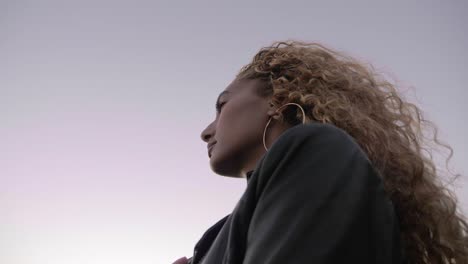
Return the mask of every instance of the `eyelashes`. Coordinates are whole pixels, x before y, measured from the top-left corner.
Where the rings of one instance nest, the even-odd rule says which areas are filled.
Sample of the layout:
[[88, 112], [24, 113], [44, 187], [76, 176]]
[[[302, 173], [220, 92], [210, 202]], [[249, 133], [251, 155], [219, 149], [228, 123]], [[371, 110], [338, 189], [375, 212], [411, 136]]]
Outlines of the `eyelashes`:
[[226, 102], [221, 103], [217, 102], [216, 105], [216, 110], [218, 114], [220, 112], [222, 107], [225, 103]]

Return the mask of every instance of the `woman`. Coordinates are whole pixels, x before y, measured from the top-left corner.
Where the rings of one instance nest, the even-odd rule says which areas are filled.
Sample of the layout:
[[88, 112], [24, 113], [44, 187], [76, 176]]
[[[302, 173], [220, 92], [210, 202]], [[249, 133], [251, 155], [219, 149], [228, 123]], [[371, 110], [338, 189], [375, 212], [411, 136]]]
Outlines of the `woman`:
[[[243, 67], [235, 79], [218, 97], [216, 119], [202, 132], [201, 137], [208, 144], [211, 169], [216, 173], [223, 176], [247, 178], [247, 188], [233, 211], [207, 230], [196, 246], [192, 259], [182, 258], [173, 263], [230, 263], [257, 264], [304, 263], [468, 263], [467, 222], [457, 209], [456, 198], [442, 183], [431, 156], [425, 155], [423, 131], [424, 125], [434, 126], [425, 120], [416, 106], [403, 100], [394, 86], [352, 58], [316, 43], [289, 41], [276, 43], [260, 50], [249, 64]], [[432, 140], [452, 151], [450, 147], [439, 143], [435, 134]]]

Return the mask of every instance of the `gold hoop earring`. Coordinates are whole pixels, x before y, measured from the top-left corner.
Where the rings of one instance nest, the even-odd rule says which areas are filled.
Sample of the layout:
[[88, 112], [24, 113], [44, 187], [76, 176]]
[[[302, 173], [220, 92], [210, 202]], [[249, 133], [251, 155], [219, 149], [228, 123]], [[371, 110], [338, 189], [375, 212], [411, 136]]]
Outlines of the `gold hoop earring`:
[[[306, 120], [306, 117], [304, 109], [298, 104], [296, 103], [287, 103], [278, 108], [275, 112], [278, 112], [278, 110], [288, 105], [294, 105], [298, 106], [301, 110], [303, 115], [303, 119], [302, 124], [305, 124]], [[264, 130], [263, 137], [263, 144], [266, 151], [268, 151], [268, 150], [265, 143], [265, 139], [266, 131], [268, 126], [271, 121], [272, 117], [271, 116], [267, 123]]]

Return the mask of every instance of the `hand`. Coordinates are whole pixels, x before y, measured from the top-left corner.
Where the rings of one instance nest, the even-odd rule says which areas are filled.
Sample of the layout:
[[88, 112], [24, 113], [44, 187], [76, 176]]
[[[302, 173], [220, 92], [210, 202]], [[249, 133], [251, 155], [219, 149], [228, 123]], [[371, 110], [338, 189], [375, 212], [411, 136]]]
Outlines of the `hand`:
[[176, 261], [171, 264], [186, 264], [188, 263], [188, 259], [185, 257], [183, 257], [176, 260]]

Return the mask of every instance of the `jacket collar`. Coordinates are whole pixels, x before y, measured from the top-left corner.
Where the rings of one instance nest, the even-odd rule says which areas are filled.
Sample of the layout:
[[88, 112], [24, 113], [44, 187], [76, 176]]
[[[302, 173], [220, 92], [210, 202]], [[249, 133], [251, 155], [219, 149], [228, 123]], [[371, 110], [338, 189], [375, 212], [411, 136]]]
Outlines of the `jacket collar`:
[[246, 175], [247, 180], [248, 182], [254, 170], [252, 170], [246, 173]]

